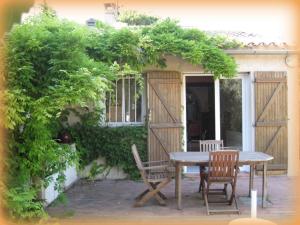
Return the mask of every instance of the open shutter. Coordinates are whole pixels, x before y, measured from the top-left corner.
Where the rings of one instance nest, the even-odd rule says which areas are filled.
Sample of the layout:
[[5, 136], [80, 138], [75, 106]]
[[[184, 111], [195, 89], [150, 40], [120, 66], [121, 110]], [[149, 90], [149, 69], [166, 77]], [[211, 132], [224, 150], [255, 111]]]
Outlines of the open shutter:
[[287, 170], [287, 160], [288, 154], [287, 137], [287, 81], [286, 72], [256, 72], [255, 76], [255, 143], [256, 151], [260, 151], [274, 156], [274, 159], [267, 168], [277, 170]]
[[149, 120], [148, 125], [148, 150], [149, 160], [163, 160], [168, 159], [168, 152], [181, 151], [182, 137], [182, 128], [183, 126], [181, 120], [181, 80], [180, 73], [167, 71], [155, 71], [147, 73], [148, 101], [148, 116]]

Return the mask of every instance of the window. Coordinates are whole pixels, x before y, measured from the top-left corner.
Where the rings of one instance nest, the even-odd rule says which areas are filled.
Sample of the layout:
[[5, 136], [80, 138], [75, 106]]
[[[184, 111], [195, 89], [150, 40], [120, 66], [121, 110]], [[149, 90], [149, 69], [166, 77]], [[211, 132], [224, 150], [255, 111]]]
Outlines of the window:
[[138, 123], [142, 122], [142, 100], [141, 96], [136, 94], [139, 92], [139, 87], [136, 82], [135, 78], [123, 78], [116, 81], [116, 89], [114, 94], [108, 94], [106, 104], [106, 121], [110, 123]]

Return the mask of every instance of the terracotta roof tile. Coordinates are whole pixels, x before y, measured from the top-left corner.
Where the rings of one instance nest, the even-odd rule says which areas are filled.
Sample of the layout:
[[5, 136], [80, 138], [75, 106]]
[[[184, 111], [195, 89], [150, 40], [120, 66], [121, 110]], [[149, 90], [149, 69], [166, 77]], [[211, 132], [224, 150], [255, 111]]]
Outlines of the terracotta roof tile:
[[231, 39], [234, 39], [244, 44], [244, 48], [275, 48], [286, 49], [291, 47], [295, 45], [294, 44], [280, 37], [272, 36], [266, 36], [261, 34], [253, 33], [249, 33], [242, 31], [225, 31], [219, 30], [221, 31], [204, 31], [209, 35], [213, 35], [211, 36], [219, 35], [224, 36]]

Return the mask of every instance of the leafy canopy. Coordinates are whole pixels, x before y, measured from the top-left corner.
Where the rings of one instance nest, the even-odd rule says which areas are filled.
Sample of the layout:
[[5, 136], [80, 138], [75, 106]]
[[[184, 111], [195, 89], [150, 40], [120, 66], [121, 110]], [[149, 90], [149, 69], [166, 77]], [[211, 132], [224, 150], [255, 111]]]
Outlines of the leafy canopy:
[[120, 65], [126, 65], [140, 73], [146, 65], [150, 64], [165, 67], [165, 56], [169, 54], [177, 56], [182, 58], [193, 64], [202, 65], [206, 72], [212, 73], [215, 78], [226, 77], [233, 77], [236, 73], [236, 64], [234, 59], [230, 56], [224, 53], [223, 49], [240, 47], [239, 43], [233, 40], [229, 40], [220, 36], [210, 36], [203, 32], [196, 29], [185, 29], [180, 27], [176, 21], [170, 19], [166, 19], [145, 27], [115, 29], [111, 27], [105, 26], [101, 23], [97, 23], [97, 27], [94, 32], [90, 37], [90, 44], [88, 48], [89, 55], [96, 60], [103, 61], [110, 63], [116, 62]]

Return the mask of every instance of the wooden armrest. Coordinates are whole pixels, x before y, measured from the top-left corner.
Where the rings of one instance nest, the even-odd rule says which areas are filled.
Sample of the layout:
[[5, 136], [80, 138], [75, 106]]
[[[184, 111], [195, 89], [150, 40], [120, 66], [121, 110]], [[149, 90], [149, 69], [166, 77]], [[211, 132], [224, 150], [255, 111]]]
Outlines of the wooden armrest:
[[143, 167], [144, 170], [159, 169], [164, 169], [168, 168], [168, 165], [162, 165], [158, 166], [153, 166]]
[[144, 165], [155, 164], [160, 164], [158, 163], [162, 164], [165, 163], [163, 164], [169, 163], [171, 162], [166, 160], [164, 161], [153, 161], [145, 162], [141, 163]]

